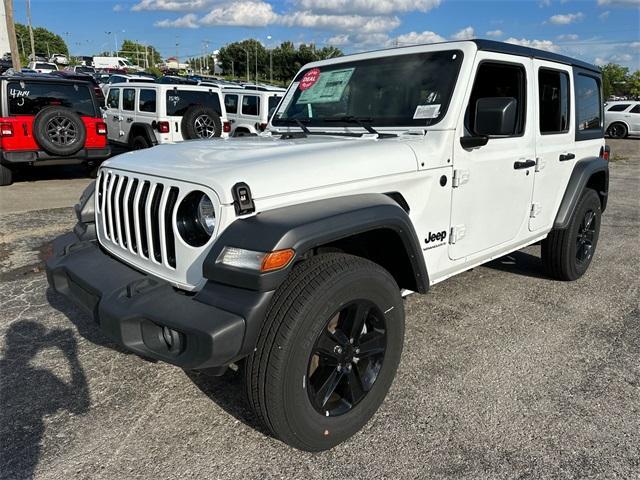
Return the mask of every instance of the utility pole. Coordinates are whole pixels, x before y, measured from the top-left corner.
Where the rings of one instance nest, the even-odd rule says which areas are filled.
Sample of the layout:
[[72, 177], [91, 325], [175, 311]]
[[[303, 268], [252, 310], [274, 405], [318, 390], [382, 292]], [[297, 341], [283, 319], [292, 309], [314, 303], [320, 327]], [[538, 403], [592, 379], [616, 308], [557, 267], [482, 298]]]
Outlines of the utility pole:
[[28, 21], [31, 46], [32, 61], [35, 61], [35, 45], [33, 31], [32, 26], [32, 22], [30, 4], [30, 0], [26, 0], [26, 10]]
[[255, 50], [255, 80], [256, 86], [258, 83], [258, 42], [256, 39]]
[[[5, 13], [7, 26], [7, 30], [12, 62], [12, 66], [15, 71], [20, 71], [21, 68], [19, 50], [18, 52], [17, 42], [13, 12], [13, 0], [4, 0]], [[24, 45], [23, 47], [23, 54], [24, 52]]]
[[249, 72], [249, 50], [247, 49], [241, 48], [245, 51], [246, 55], [246, 71], [247, 83], [250, 83]]

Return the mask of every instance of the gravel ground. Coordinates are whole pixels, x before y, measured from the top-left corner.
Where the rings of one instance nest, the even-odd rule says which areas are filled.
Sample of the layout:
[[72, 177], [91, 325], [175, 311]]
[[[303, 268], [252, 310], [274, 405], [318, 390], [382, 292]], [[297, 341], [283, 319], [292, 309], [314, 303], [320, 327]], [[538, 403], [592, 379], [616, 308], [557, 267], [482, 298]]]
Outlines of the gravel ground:
[[[111, 344], [86, 315], [48, 289], [41, 260], [50, 240], [74, 224], [70, 207], [54, 208], [44, 199], [28, 213], [0, 213], [0, 479], [81, 479], [186, 478], [231, 479], [478, 478], [640, 478], [640, 318], [638, 273], [640, 141], [611, 141], [616, 160], [611, 164], [611, 191], [596, 257], [586, 277], [574, 283], [551, 282], [542, 272], [538, 247], [531, 247], [437, 285], [430, 294], [406, 299], [407, 325], [405, 349], [399, 373], [385, 403], [365, 429], [348, 442], [326, 453], [308, 454], [293, 450], [264, 433], [243, 401], [239, 375], [231, 370], [221, 378], [204, 377], [163, 364], [148, 362]], [[34, 198], [41, 182], [10, 186]], [[48, 179], [41, 183], [65, 188], [66, 180]], [[10, 201], [10, 190], [0, 190], [0, 205]]]

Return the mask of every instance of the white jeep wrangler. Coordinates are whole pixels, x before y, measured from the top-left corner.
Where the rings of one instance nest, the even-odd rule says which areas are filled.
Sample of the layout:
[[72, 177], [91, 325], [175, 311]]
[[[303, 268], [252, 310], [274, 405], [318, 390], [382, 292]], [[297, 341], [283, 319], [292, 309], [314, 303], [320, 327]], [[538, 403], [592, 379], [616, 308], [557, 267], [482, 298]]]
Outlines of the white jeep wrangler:
[[111, 143], [123, 145], [134, 150], [147, 148], [155, 145], [193, 139], [227, 137], [232, 129], [227, 117], [220, 87], [187, 85], [160, 84], [149, 81], [138, 83], [124, 83], [110, 85], [107, 90], [106, 99], [105, 121], [108, 126], [108, 137]]
[[393, 380], [403, 347], [404, 323], [403, 292], [427, 292], [430, 285], [531, 244], [542, 241], [542, 260], [552, 278], [573, 281], [585, 273], [594, 255], [608, 191], [608, 154], [603, 139], [600, 69], [571, 58], [503, 43], [478, 40], [419, 46], [352, 55], [309, 64], [299, 72], [273, 118], [270, 134], [221, 142], [198, 141], [127, 153], [104, 163], [94, 186], [86, 191], [76, 209], [79, 220], [74, 232], [56, 240], [47, 268], [52, 288], [86, 308], [108, 336], [135, 352], [189, 369], [204, 369], [220, 374], [231, 362], [243, 365], [250, 405], [275, 436], [297, 448], [310, 451], [332, 448], [358, 431], [380, 406]]

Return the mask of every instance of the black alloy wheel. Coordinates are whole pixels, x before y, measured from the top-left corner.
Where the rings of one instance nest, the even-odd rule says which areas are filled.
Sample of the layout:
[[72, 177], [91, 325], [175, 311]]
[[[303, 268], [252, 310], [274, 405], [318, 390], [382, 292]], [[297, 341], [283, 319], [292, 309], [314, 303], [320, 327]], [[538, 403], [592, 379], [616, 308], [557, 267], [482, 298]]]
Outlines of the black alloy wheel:
[[587, 210], [578, 229], [578, 233], [576, 241], [576, 259], [578, 263], [582, 263], [589, 262], [593, 255], [594, 240], [596, 233], [596, 221], [595, 223], [596, 214], [591, 210]]
[[58, 115], [50, 119], [46, 126], [46, 134], [51, 142], [53, 144], [59, 147], [67, 147], [78, 141], [78, 132], [74, 123], [67, 117]]
[[372, 302], [365, 300], [356, 300], [346, 305], [331, 317], [314, 344], [308, 366], [309, 397], [316, 410], [326, 416], [337, 416], [348, 412], [362, 400], [371, 389], [382, 367], [386, 350], [386, 327], [383, 313]]
[[614, 123], [608, 128], [607, 132], [610, 138], [619, 139], [625, 138], [628, 133], [627, 129], [625, 125], [621, 123]]

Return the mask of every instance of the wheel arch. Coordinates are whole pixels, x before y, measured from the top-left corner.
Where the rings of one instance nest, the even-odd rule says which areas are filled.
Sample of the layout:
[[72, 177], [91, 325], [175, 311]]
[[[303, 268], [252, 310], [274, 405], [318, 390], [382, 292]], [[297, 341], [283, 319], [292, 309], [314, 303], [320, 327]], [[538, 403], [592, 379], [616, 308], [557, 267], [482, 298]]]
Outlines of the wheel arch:
[[577, 162], [574, 168], [568, 183], [554, 222], [554, 229], [563, 229], [567, 227], [574, 212], [577, 204], [585, 188], [592, 188], [597, 192], [600, 199], [602, 211], [606, 210], [609, 186], [609, 165], [607, 161], [599, 157], [590, 157]]
[[152, 147], [158, 144], [158, 141], [156, 137], [153, 129], [151, 125], [145, 123], [139, 122], [134, 122], [131, 126], [128, 137], [127, 142], [129, 145], [137, 135], [141, 135], [145, 136], [149, 142]]
[[[342, 252], [363, 257], [378, 263], [392, 274], [400, 287], [419, 292], [427, 292], [429, 284], [429, 278], [419, 241], [407, 212], [390, 197], [383, 194], [358, 194], [279, 208], [236, 220], [220, 235], [204, 261], [203, 272], [205, 278], [216, 282], [229, 284], [255, 290], [274, 290], [282, 283], [295, 263], [324, 252]], [[263, 252], [292, 248], [296, 253], [294, 260], [286, 269], [266, 273], [243, 271], [215, 262], [225, 246], [229, 246]]]
[[616, 124], [622, 124], [626, 129], [628, 134], [630, 130], [630, 126], [626, 121], [617, 119], [612, 121], [606, 126], [605, 133], [609, 134], [608, 133], [609, 128]]

